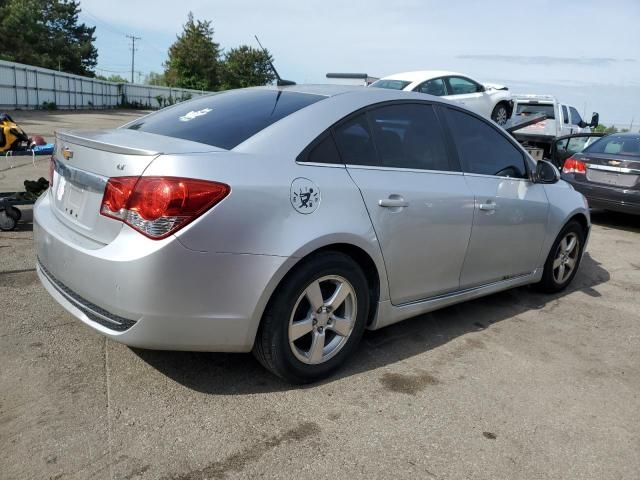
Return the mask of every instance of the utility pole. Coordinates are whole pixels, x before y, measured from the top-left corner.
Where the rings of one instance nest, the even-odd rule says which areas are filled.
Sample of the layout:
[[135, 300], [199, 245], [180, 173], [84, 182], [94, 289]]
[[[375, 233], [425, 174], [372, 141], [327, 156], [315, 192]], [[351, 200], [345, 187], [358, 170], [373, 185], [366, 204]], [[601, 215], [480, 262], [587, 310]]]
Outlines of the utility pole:
[[132, 53], [131, 66], [131, 82], [133, 85], [134, 81], [134, 76], [135, 56], [135, 50], [136, 52], [135, 44], [136, 40], [141, 40], [141, 37], [137, 37], [133, 35], [126, 35], [126, 37], [130, 39], [132, 43], [131, 48]]

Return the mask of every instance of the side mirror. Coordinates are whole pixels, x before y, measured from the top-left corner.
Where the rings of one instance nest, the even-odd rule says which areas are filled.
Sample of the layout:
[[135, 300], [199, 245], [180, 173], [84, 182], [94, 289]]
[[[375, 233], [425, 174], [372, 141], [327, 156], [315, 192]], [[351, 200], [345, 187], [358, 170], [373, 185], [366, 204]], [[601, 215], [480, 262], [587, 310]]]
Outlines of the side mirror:
[[536, 183], [541, 183], [550, 184], [558, 182], [561, 179], [559, 169], [550, 162], [545, 160], [541, 160], [536, 163], [535, 180]]
[[580, 128], [584, 128], [590, 125], [591, 124], [587, 124], [584, 120], [581, 120], [578, 125]]
[[599, 124], [599, 114], [596, 112], [594, 112], [592, 116], [591, 122], [590, 122], [589, 126], [592, 128], [596, 128]]

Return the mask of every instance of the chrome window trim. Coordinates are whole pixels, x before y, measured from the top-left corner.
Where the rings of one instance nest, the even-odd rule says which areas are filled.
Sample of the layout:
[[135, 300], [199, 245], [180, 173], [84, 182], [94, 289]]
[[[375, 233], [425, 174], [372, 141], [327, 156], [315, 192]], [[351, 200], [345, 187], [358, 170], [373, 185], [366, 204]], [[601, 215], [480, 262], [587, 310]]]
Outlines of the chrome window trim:
[[623, 167], [617, 167], [604, 165], [592, 164], [586, 164], [589, 169], [606, 171], [610, 172], [630, 174], [640, 174], [640, 169], [634, 169]]
[[108, 178], [89, 172], [81, 170], [77, 168], [63, 163], [58, 160], [54, 160], [54, 168], [56, 172], [66, 180], [79, 185], [83, 187], [82, 188], [100, 193], [104, 192], [108, 179]]
[[353, 169], [373, 170], [390, 171], [395, 171], [415, 173], [429, 173], [436, 174], [457, 175], [461, 175], [464, 173], [459, 171], [445, 170], [437, 170], [419, 169], [396, 167], [390, 167], [369, 165], [349, 164], [345, 164], [346, 168]]

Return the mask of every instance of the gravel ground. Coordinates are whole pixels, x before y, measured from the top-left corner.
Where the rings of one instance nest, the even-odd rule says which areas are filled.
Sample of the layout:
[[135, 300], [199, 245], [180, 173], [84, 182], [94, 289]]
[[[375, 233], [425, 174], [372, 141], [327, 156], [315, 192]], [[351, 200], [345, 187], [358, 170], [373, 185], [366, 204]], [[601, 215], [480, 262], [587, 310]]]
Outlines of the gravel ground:
[[[637, 479], [640, 461], [640, 218], [597, 212], [587, 254], [571, 287], [560, 295], [544, 296], [524, 287], [428, 314], [367, 335], [347, 367], [328, 381], [302, 388], [289, 386], [265, 372], [251, 355], [142, 351], [107, 341], [70, 316], [50, 298], [36, 278], [30, 210], [16, 232], [0, 233], [0, 474], [3, 479], [132, 479], [302, 478], [547, 479]], [[15, 116], [31, 134], [51, 132], [60, 122], [85, 126], [115, 126], [136, 117], [134, 112], [108, 112], [72, 114], [18, 112]], [[46, 174], [46, 162], [28, 162], [9, 168], [0, 162], [0, 191]]]

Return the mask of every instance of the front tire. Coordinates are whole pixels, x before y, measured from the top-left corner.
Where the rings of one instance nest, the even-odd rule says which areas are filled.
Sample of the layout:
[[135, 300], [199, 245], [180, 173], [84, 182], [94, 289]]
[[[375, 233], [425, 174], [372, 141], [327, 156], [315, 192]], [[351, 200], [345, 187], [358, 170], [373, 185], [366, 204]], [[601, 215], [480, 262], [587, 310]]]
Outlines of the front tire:
[[491, 119], [500, 125], [505, 125], [508, 119], [508, 110], [506, 104], [500, 103], [495, 106], [491, 115]]
[[368, 316], [369, 302], [369, 292], [366, 279], [360, 267], [348, 256], [339, 252], [326, 251], [313, 256], [294, 268], [277, 289], [264, 314], [255, 342], [253, 352], [262, 365], [275, 374], [292, 383], [308, 383], [328, 376], [341, 366], [356, 348], [362, 336]]
[[545, 263], [542, 280], [535, 286], [540, 290], [544, 292], [551, 293], [559, 292], [567, 287], [576, 275], [581, 259], [585, 241], [585, 233], [581, 224], [576, 221], [571, 221], [561, 230], [552, 247]]

